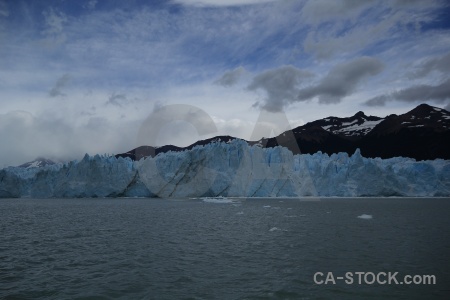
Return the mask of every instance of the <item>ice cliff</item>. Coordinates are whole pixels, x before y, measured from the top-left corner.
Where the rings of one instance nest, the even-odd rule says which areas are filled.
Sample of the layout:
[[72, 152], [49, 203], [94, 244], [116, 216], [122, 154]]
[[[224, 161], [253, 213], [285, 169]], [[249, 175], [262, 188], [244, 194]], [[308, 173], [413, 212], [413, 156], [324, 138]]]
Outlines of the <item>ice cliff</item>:
[[225, 196], [254, 197], [317, 196], [450, 196], [450, 160], [417, 161], [409, 158], [374, 159], [362, 157], [358, 149], [351, 157], [344, 153], [329, 155], [321, 153], [294, 155], [284, 147], [264, 148], [256, 146], [249, 147], [244, 141], [235, 140], [229, 143], [214, 143], [203, 146], [198, 146], [188, 151], [163, 153], [151, 158], [134, 161], [128, 158], [103, 157], [98, 155], [91, 157], [87, 155], [81, 160], [68, 163], [37, 168], [29, 168], [11, 167], [0, 170], [0, 198], [23, 197], [43, 198], [48, 197], [174, 197]]

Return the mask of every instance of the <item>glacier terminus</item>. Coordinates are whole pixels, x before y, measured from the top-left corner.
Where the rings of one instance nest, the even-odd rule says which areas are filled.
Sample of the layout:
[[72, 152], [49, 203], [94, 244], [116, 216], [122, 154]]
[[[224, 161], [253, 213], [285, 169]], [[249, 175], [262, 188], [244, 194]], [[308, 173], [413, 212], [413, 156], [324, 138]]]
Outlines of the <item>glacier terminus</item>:
[[346, 153], [338, 153], [330, 155], [319, 152], [312, 154], [294, 154], [285, 147], [263, 148], [256, 145], [251, 146], [239, 139], [227, 142], [216, 142], [179, 152], [168, 152], [134, 161], [129, 158], [96, 155], [92, 156], [87, 155], [80, 161], [30, 168], [10, 167], [0, 170], [0, 198], [29, 198], [118, 197], [218, 197], [363, 197], [397, 196], [412, 197], [450, 197], [450, 161], [442, 159], [419, 161], [411, 158], [399, 157], [384, 159], [363, 157], [358, 149], [350, 156]]

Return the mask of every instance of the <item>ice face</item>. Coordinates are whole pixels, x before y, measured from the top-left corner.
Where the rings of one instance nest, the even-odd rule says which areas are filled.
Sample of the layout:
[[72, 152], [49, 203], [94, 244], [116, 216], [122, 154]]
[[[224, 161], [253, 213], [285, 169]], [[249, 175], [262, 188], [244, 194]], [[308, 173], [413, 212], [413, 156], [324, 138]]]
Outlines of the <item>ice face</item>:
[[28, 169], [11, 167], [0, 170], [0, 197], [205, 197], [277, 197], [318, 196], [450, 196], [450, 161], [441, 159], [417, 162], [413, 159], [400, 157], [386, 159], [362, 157], [358, 149], [351, 157], [344, 153], [329, 155], [319, 152], [314, 154], [294, 155], [286, 148], [278, 147], [265, 149], [257, 146], [250, 147], [243, 141], [235, 140], [229, 143], [213, 143], [203, 146], [198, 146], [189, 151], [162, 153], [153, 158], [149, 158], [134, 162], [127, 158], [103, 157], [98, 155], [91, 157], [86, 155], [81, 161], [74, 161], [67, 164]]

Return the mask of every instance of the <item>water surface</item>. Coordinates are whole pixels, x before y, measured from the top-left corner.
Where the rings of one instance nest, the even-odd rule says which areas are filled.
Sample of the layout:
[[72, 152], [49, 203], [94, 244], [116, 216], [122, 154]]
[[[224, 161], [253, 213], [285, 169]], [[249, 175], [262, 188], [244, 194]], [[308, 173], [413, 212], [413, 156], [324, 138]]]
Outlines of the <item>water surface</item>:
[[[0, 199], [0, 299], [72, 299], [76, 298], [123, 299], [306, 299], [329, 298], [450, 299], [450, 199], [374, 198], [341, 198], [316, 201], [300, 201], [296, 199], [237, 199], [230, 203], [205, 202], [197, 199]], [[399, 272], [399, 280], [405, 275], [431, 274], [437, 277], [437, 285], [414, 285], [346, 284], [342, 281], [326, 285], [314, 284], [313, 277], [316, 272], [332, 272], [337, 276], [359, 271], [368, 272]], [[357, 218], [364, 214], [372, 217]]]

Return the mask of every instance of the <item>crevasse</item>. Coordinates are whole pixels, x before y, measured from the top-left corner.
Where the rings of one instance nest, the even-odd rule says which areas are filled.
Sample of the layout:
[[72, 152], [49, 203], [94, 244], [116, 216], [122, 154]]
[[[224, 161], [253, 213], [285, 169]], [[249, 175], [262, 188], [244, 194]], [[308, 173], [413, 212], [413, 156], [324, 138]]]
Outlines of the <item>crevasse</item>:
[[416, 161], [410, 158], [399, 157], [388, 159], [362, 157], [358, 149], [351, 157], [344, 153], [329, 155], [321, 153], [293, 155], [287, 148], [278, 147], [265, 149], [255, 145], [251, 147], [241, 140], [235, 140], [229, 143], [213, 143], [203, 146], [198, 146], [188, 151], [163, 153], [151, 158], [134, 161], [127, 158], [104, 157], [97, 155], [92, 157], [87, 155], [81, 160], [58, 165], [27, 169], [16, 167], [11, 167], [0, 170], [0, 198], [31, 197], [36, 198], [59, 197], [200, 197], [204, 196], [253, 197], [301, 197], [305, 196], [320, 197], [339, 196], [344, 197], [379, 196], [405, 196], [416, 197], [439, 196], [450, 197], [450, 161], [440, 159], [429, 161]]

